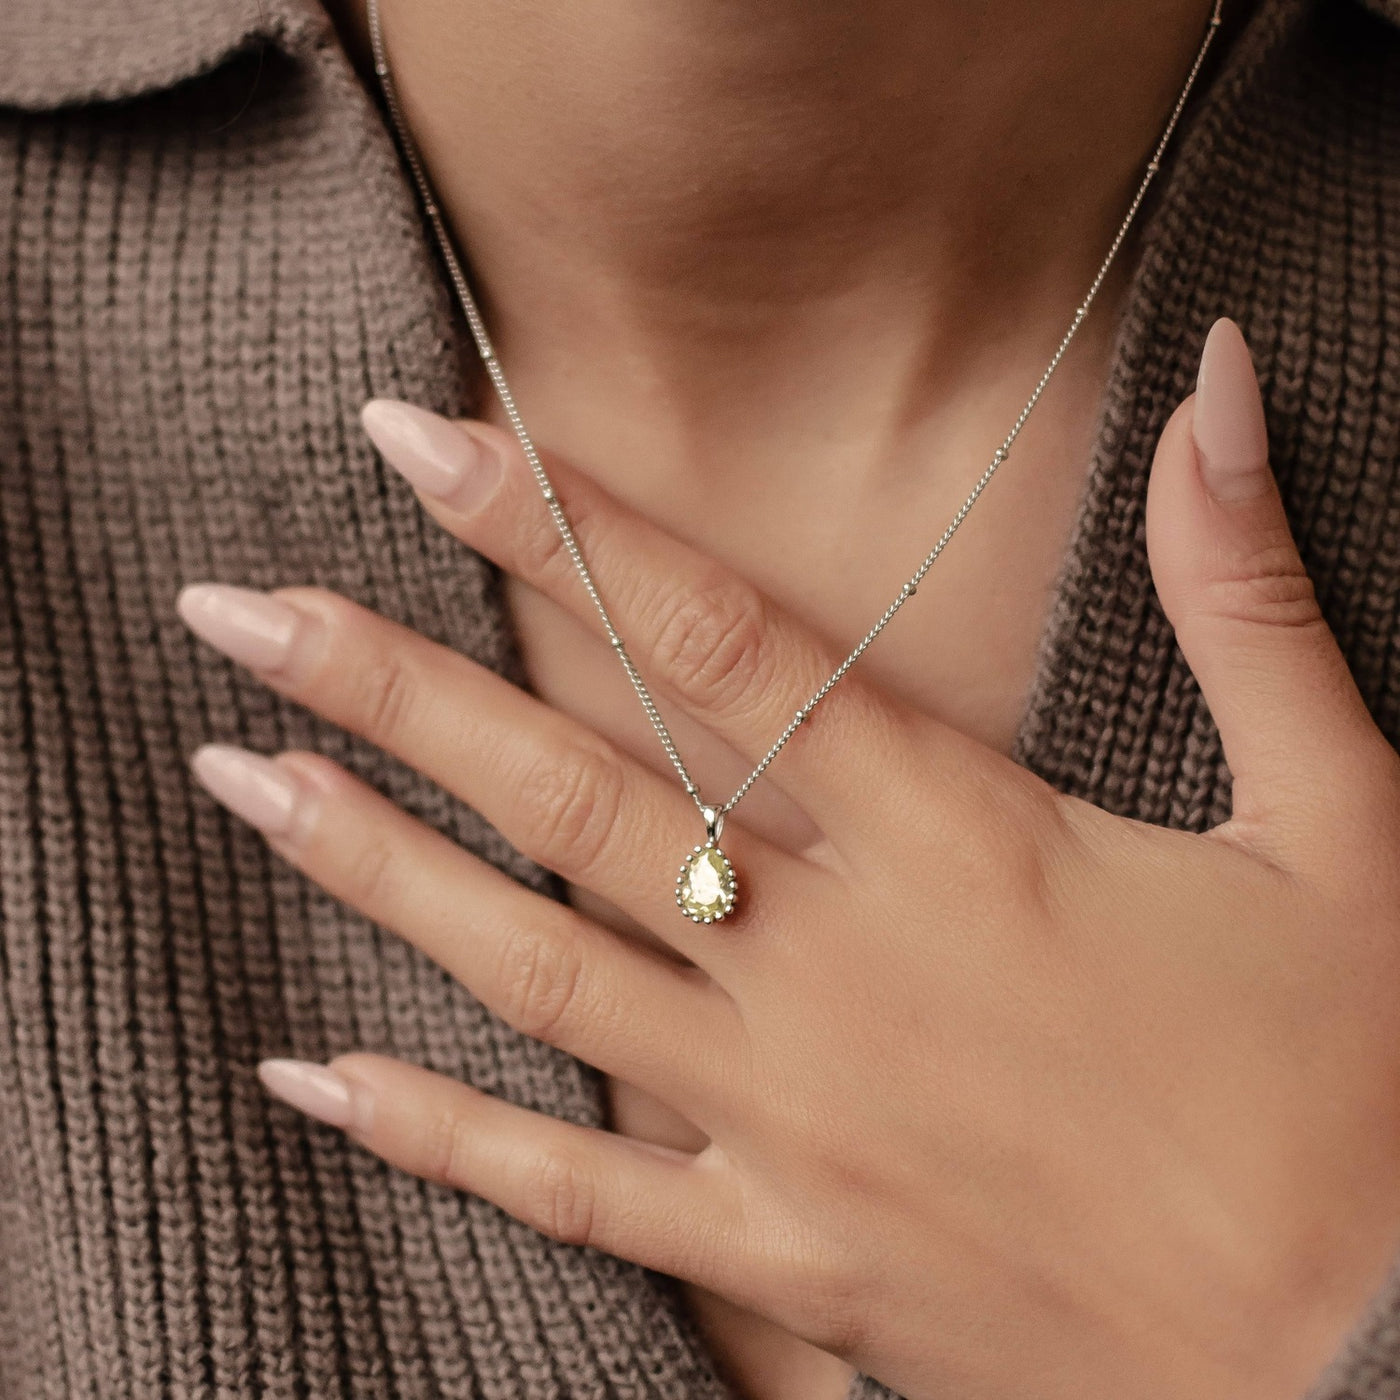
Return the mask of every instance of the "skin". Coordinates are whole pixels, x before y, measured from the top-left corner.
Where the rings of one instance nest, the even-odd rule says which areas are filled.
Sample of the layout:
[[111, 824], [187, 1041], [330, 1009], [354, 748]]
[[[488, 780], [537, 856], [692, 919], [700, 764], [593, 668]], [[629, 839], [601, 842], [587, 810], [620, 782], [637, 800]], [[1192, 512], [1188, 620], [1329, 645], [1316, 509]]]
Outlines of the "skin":
[[[597, 0], [580, 5], [381, 0], [385, 40], [401, 102], [537, 443], [565, 445], [571, 461], [627, 505], [740, 573], [839, 649], [863, 632], [951, 515], [1027, 398], [1116, 229], [1195, 52], [1210, 6], [1203, 0], [1171, 0], [1157, 8], [1098, 0], [1001, 0], [975, 8], [908, 0], [734, 3], [730, 0]], [[895, 696], [1006, 753], [1022, 718], [1049, 599], [1088, 462], [1116, 316], [1136, 244], [1125, 246], [1069, 356], [1017, 443], [1014, 488], [989, 490], [938, 567], [939, 606], [907, 609], [861, 665]], [[655, 765], [661, 752], [609, 649], [528, 581], [510, 578], [506, 596], [533, 690]], [[841, 1400], [850, 1369], [703, 1289], [686, 1287], [686, 1299], [713, 1349], [753, 1400]], [[696, 1151], [704, 1133], [636, 1085], [608, 1078], [609, 1119], [621, 1132]], [[731, 793], [752, 766], [717, 734], [681, 715], [674, 734], [704, 790]], [[777, 784], [760, 783], [745, 800], [746, 819], [797, 848], [819, 835]], [[364, 0], [327, 4], [368, 87], [376, 88]], [[571, 886], [572, 904], [646, 944], [660, 940], [594, 891]], [[1248, 7], [1229, 3], [1214, 51], [1224, 52]], [[506, 421], [488, 393], [488, 421]]]
[[[472, 517], [432, 503], [443, 525], [503, 564], [539, 707], [523, 706], [484, 675], [318, 589], [279, 590], [308, 616], [307, 650], [262, 678], [413, 762], [479, 807], [525, 850], [570, 879], [572, 915], [527, 897], [311, 755], [278, 758], [306, 784], [299, 834], [273, 844], [313, 878], [430, 951], [506, 1018], [608, 1071], [617, 1141], [584, 1140], [414, 1071], [357, 1055], [335, 1061], [378, 1105], [365, 1145], [406, 1167], [484, 1194], [538, 1226], [675, 1272], [717, 1352], [755, 1400], [838, 1397], [854, 1364], [909, 1394], [1287, 1396], [1298, 1391], [1377, 1280], [1394, 1227], [1393, 1013], [1355, 994], [1393, 974], [1393, 924], [1375, 880], [1395, 831], [1395, 763], [1325, 648], [1274, 677], [1287, 697], [1343, 693], [1332, 707], [1278, 704], [1274, 740], [1319, 747], [1312, 780], [1352, 795], [1318, 823], [1291, 767], [1209, 840], [1147, 830], [1058, 797], [1004, 759], [1021, 712], [1048, 590], [1080, 485], [1131, 247], [1016, 449], [1017, 489], [989, 492], [939, 567], [937, 605], [907, 610], [742, 806], [725, 832], [754, 894], [737, 939], [652, 907], [654, 852], [688, 850], [697, 826], [611, 656], [546, 550], [549, 525], [517, 460], [495, 505]], [[919, 559], [1035, 382], [1111, 236], [1196, 46], [1208, 6], [996, 5], [746, 6], [741, 30], [728, 4], [511, 6], [384, 3], [395, 74], [443, 205], [469, 249], [501, 354], [538, 442], [569, 444], [555, 480], [612, 593], [637, 600], [621, 625], [647, 674], [672, 677], [677, 739], [706, 791], [730, 791], [889, 593], [888, 558]], [[546, 755], [581, 751], [597, 759], [579, 782], [651, 784], [595, 852], [585, 811], [508, 802]], [[723, 667], [675, 648], [686, 557], [719, 615], [763, 620], [751, 635], [695, 618], [695, 639], [725, 640]], [[1271, 631], [1266, 602], [1293, 565], [1275, 552], [1231, 594], [1235, 622]], [[1189, 435], [1179, 422], [1163, 442], [1176, 513], [1195, 508]], [[1213, 583], [1199, 559], [1161, 590], [1187, 618]], [[328, 681], [361, 671], [404, 688], [395, 707]], [[430, 716], [493, 715], [446, 752]], [[598, 1208], [559, 1218], [560, 1161]], [[852, 540], [880, 540], [845, 571], [811, 569], [814, 548], [850, 557]], [[1229, 541], [1240, 555], [1280, 524], [1262, 508]], [[1336, 1139], [1319, 1146], [1308, 1123], [1341, 1087]], [[363, 14], [332, 10], [363, 69]], [[629, 1237], [615, 1191], [626, 1181], [640, 1205]], [[1341, 1048], [1321, 1045], [1339, 1016], [1357, 1029]], [[1236, 726], [1228, 757], [1247, 762], [1250, 726]], [[492, 410], [478, 432], [511, 452]], [[1319, 630], [1301, 615], [1278, 645]], [[842, 63], [811, 65], [839, 39]], [[828, 1027], [848, 1027], [833, 1062]]]
[[[381, 9], [396, 85], [443, 207], [469, 256], [492, 332], [537, 442], [555, 446], [625, 503], [739, 571], [834, 640], [861, 635], [895, 577], [889, 559], [919, 560], [1023, 405], [1103, 257], [1193, 57], [1210, 8], [1204, 0], [1145, 6], [1096, 0], [1000, 0], [974, 7], [914, 0], [734, 3], [730, 0], [595, 0], [580, 5], [386, 0]], [[1018, 485], [981, 503], [962, 548], [941, 567], [944, 606], [913, 615], [871, 662], [894, 692], [1005, 751], [1021, 717], [1048, 594], [1078, 498], [1132, 249], [1127, 247], [1017, 448]], [[511, 598], [541, 686], [570, 629], [535, 593], [518, 587]], [[372, 85], [363, 0], [329, 0], [350, 49]], [[845, 562], [841, 571], [813, 571], [809, 560], [832, 552]], [[1219, 54], [1246, 11], [1229, 4]]]
[[[688, 849], [696, 819], [686, 795], [596, 733], [473, 662], [321, 588], [275, 589], [294, 624], [253, 672], [280, 692], [381, 745], [480, 810], [524, 853], [621, 906], [679, 955], [667, 959], [512, 881], [316, 753], [251, 760], [288, 780], [291, 802], [263, 832], [275, 850], [330, 891], [426, 951], [511, 1024], [641, 1087], [706, 1133], [697, 1155], [548, 1118], [414, 1066], [354, 1051], [331, 1060], [344, 1112], [327, 1118], [401, 1169], [484, 1196], [536, 1229], [674, 1274], [873, 1374], [906, 1396], [1280, 1400], [1301, 1395], [1376, 1287], [1400, 1241], [1399, 928], [1400, 758], [1372, 723], [1306, 579], [1265, 460], [1234, 464], [1257, 484], [1224, 500], [1205, 489], [1187, 402], [1164, 431], [1149, 494], [1149, 543], [1156, 587], [1219, 726], [1235, 782], [1235, 815], [1203, 836], [1150, 826], [1061, 794], [990, 748], [895, 700], [853, 672], [771, 774], [823, 831], [818, 843], [796, 852], [736, 823], [724, 833], [746, 881], [742, 922], [701, 926], [677, 916], [657, 854]], [[615, 561], [614, 612], [640, 666], [664, 679], [664, 697], [755, 754], [787, 713], [777, 673], [814, 684], [834, 659], [803, 624], [556, 462], [551, 464], [594, 556]], [[523, 463], [479, 424], [506, 455], [498, 488], [486, 503], [424, 502], [445, 527], [586, 618], [587, 601], [562, 563]], [[887, 800], [869, 803], [860, 775], [880, 772]]]

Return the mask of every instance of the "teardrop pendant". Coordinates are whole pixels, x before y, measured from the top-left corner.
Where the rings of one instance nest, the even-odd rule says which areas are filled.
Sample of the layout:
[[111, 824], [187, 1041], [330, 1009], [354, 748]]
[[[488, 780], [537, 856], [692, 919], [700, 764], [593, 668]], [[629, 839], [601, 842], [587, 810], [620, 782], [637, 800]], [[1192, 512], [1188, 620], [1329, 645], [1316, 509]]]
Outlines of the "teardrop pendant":
[[703, 845], [697, 845], [681, 866], [676, 883], [676, 902], [682, 913], [696, 923], [710, 924], [721, 921], [733, 911], [736, 895], [736, 882], [732, 865], [718, 843], [724, 813], [721, 809], [707, 807], [703, 809], [708, 837]]

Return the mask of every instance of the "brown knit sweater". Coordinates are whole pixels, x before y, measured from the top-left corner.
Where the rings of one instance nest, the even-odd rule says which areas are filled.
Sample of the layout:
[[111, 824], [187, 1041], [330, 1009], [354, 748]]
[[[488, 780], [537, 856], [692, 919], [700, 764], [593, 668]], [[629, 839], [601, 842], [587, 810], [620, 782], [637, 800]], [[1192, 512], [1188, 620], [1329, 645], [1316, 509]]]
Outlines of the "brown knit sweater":
[[[598, 1252], [552, 1243], [479, 1199], [421, 1183], [267, 1098], [252, 1073], [258, 1057], [372, 1048], [428, 1065], [523, 1104], [586, 1124], [604, 1121], [600, 1077], [573, 1058], [512, 1032], [413, 949], [324, 895], [191, 784], [185, 756], [206, 739], [328, 751], [413, 812], [542, 890], [559, 886], [428, 781], [275, 695], [194, 641], [171, 607], [180, 584], [205, 577], [262, 587], [318, 581], [521, 679], [494, 572], [435, 526], [368, 445], [355, 414], [376, 393], [466, 414], [468, 344], [383, 119], [314, 0], [0, 0], [0, 1393], [6, 1400], [230, 1397], [733, 1400], [668, 1279]], [[1278, 473], [1305, 560], [1377, 722], [1400, 742], [1400, 0], [1263, 0], [1193, 103], [1151, 205], [1104, 400], [1090, 475], [1048, 625], [1017, 758], [1063, 790], [1140, 819], [1199, 831], [1228, 817], [1230, 792], [1217, 734], [1155, 598], [1143, 540], [1144, 487], [1157, 432], [1191, 385], [1203, 332], [1218, 313], [1242, 322], [1261, 370]], [[1400, 1268], [1313, 1392], [1315, 1399], [1400, 1397]], [[858, 1376], [852, 1398], [890, 1395]]]

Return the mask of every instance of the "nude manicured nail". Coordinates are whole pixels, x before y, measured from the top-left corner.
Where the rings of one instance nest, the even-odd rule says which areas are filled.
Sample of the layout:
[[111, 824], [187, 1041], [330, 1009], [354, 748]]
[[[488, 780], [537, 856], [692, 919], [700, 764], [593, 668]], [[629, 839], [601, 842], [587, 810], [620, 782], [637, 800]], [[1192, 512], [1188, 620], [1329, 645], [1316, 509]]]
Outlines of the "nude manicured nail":
[[329, 1067], [312, 1062], [293, 1059], [269, 1059], [258, 1063], [257, 1072], [262, 1083], [276, 1097], [309, 1116], [337, 1128], [367, 1131], [370, 1105], [367, 1091], [361, 1086], [354, 1086]]
[[1267, 431], [1262, 400], [1249, 349], [1237, 324], [1223, 317], [1212, 325], [1202, 350], [1194, 408], [1193, 428], [1203, 479], [1209, 492], [1222, 501], [1244, 499], [1261, 493], [1270, 483]]
[[207, 744], [195, 751], [190, 760], [191, 768], [198, 781], [212, 796], [239, 817], [267, 835], [276, 837], [290, 835], [298, 822], [305, 824], [311, 817], [307, 804], [314, 799], [284, 767], [261, 755], [231, 745]]
[[183, 588], [175, 601], [178, 614], [198, 636], [242, 665], [254, 668], [274, 668], [282, 663], [290, 651], [301, 616], [291, 605], [258, 590], [216, 583], [198, 583]]
[[396, 399], [374, 398], [362, 407], [360, 417], [365, 430], [380, 453], [418, 492], [442, 502], [467, 515], [487, 503], [500, 481], [503, 469], [499, 454], [457, 423], [420, 406]]

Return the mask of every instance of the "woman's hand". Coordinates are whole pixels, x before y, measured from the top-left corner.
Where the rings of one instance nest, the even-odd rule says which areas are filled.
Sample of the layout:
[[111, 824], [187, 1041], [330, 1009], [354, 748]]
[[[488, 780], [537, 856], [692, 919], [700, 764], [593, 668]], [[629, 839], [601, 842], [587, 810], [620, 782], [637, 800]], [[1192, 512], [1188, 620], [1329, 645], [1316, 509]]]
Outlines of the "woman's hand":
[[[1228, 321], [1213, 330], [1199, 391], [1166, 425], [1149, 489], [1149, 544], [1158, 591], [1219, 728], [1234, 779], [1234, 816], [1204, 836], [1150, 826], [1061, 795], [1017, 764], [872, 688], [858, 666], [830, 693], [768, 771], [821, 836], [798, 851], [745, 827], [740, 805], [722, 835], [739, 877], [739, 907], [724, 923], [695, 925], [675, 908], [675, 870], [704, 832], [680, 783], [464, 658], [319, 588], [184, 590], [179, 609], [190, 625], [277, 690], [394, 753], [483, 813], [524, 853], [612, 903], [664, 942], [668, 956], [523, 888], [314, 753], [263, 758], [214, 744], [195, 755], [200, 780], [323, 887], [424, 949], [510, 1024], [656, 1096], [703, 1130], [710, 1144], [696, 1156], [539, 1115], [410, 1065], [354, 1052], [321, 1066], [265, 1065], [268, 1086], [405, 1170], [479, 1194], [553, 1238], [602, 1249], [711, 1289], [835, 1353], [911, 1398], [1288, 1400], [1301, 1394], [1382, 1280], [1400, 1236], [1400, 761], [1371, 720], [1309, 587], [1266, 462], [1262, 414], [1245, 344]], [[662, 701], [684, 708], [755, 763], [840, 659], [744, 583], [551, 463], [551, 473], [631, 655]], [[463, 425], [456, 480], [438, 441], [406, 468], [431, 514], [462, 540], [597, 624], [523, 460], [497, 428]]]

